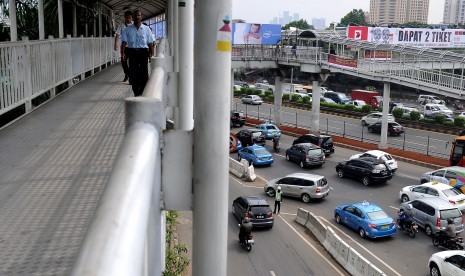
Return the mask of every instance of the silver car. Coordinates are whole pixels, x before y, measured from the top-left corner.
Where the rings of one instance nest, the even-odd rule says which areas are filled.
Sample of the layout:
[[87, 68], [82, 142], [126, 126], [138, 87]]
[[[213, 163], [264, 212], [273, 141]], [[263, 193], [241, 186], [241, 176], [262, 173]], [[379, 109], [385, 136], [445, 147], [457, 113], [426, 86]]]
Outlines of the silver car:
[[325, 177], [318, 175], [303, 173], [294, 173], [281, 178], [279, 178], [268, 181], [264, 187], [264, 191], [270, 196], [274, 196], [277, 188], [279, 186], [282, 188], [283, 195], [295, 197], [300, 197], [304, 203], [308, 203], [313, 198], [322, 198], [326, 197], [329, 193], [329, 186]]
[[257, 95], [247, 95], [241, 99], [243, 104], [250, 104], [254, 105], [255, 104], [259, 105], [263, 103], [263, 100]]

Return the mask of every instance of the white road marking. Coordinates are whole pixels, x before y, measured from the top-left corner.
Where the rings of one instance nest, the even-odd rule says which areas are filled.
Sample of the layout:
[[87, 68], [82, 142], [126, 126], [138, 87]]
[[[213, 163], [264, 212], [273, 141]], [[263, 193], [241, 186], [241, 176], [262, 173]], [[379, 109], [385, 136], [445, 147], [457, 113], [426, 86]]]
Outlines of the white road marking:
[[252, 186], [243, 184], [243, 183], [230, 175], [229, 177], [233, 180], [240, 184], [241, 186], [250, 188], [254, 188], [263, 189], [263, 187]]
[[295, 216], [298, 214], [296, 213], [289, 213], [281, 212], [278, 214], [289, 215]]
[[329, 187], [329, 189], [333, 190], [335, 188]]
[[291, 225], [279, 215], [278, 215], [293, 231], [309, 245], [314, 251], [330, 265], [335, 271], [339, 273], [339, 275], [346, 275], [340, 271], [337, 267], [333, 265], [329, 259], [328, 259], [317, 250], [308, 240], [304, 237]]
[[260, 178], [266, 182], [268, 182], [268, 180], [258, 175], [255, 175], [259, 178]]
[[283, 158], [285, 158], [285, 156], [280, 154], [275, 153], [275, 155], [279, 156]]
[[399, 210], [399, 208], [392, 206], [388, 206], [391, 208], [397, 210]]
[[401, 276], [401, 274], [399, 273], [382, 260], [379, 258], [369, 250], [356, 241], [351, 237], [343, 232], [343, 231], [333, 224], [324, 218], [325, 217], [318, 216], [318, 218], [325, 221], [329, 224], [336, 229], [337, 229], [345, 236], [351, 240], [367, 252], [373, 257], [377, 260], [396, 274], [396, 275]]
[[276, 276], [276, 274], [272, 271], [270, 271], [270, 272], [272, 276]]
[[396, 175], [407, 178], [415, 180], [419, 180], [419, 178], [417, 177], [412, 176], [403, 174], [396, 173], [393, 175]]

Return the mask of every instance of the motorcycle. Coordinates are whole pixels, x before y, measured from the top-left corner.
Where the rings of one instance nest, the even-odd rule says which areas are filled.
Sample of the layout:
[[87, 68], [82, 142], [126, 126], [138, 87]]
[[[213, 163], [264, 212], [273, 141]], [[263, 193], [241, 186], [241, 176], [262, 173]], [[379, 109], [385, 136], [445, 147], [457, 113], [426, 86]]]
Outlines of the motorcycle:
[[[239, 242], [250, 252], [254, 243], [253, 236], [251, 233], [248, 233], [241, 242], [241, 239]], [[239, 227], [242, 227], [240, 226], [242, 225], [238, 224]]]
[[399, 224], [400, 220], [400, 217], [397, 221], [398, 229], [401, 231], [407, 232], [411, 238], [414, 238], [416, 234], [417, 232], [418, 234], [418, 227], [414, 222], [408, 223], [407, 222], [406, 226], [404, 221], [404, 226], [400, 226]]
[[279, 153], [280, 151], [279, 140], [275, 141], [277, 140], [273, 139], [273, 149], [275, 153]]
[[463, 238], [461, 237], [449, 238], [443, 231], [439, 231], [434, 234], [432, 241], [433, 245], [437, 247], [441, 246], [447, 249], [454, 250], [464, 250], [463, 242]]

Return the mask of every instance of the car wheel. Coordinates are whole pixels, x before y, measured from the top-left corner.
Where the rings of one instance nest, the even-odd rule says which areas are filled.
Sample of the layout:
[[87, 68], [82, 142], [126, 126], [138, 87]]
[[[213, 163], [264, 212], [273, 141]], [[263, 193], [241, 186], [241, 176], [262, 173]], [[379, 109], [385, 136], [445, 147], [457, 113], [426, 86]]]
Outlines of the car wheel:
[[367, 125], [366, 121], [362, 120], [361, 123], [362, 126], [366, 126]]
[[428, 236], [431, 236], [433, 233], [431, 226], [427, 225], [425, 227], [425, 231]]
[[427, 183], [428, 181], [423, 179], [422, 181], [421, 179], [421, 184]]
[[337, 223], [340, 224], [341, 224], [341, 219], [339, 214], [336, 214], [335, 217]]
[[430, 275], [433, 276], [441, 276], [441, 274], [439, 270], [439, 269], [436, 264], [432, 264], [434, 265], [431, 265], [430, 270]]
[[286, 154], [286, 160], [289, 161], [290, 161], [290, 158], [288, 154]]
[[270, 197], [276, 196], [275, 195], [275, 190], [273, 188], [269, 187], [266, 192]]
[[311, 198], [308, 194], [304, 193], [305, 194], [302, 194], [301, 198], [304, 203], [309, 203], [311, 199]]
[[361, 238], [365, 238], [366, 234], [365, 230], [363, 228], [359, 228], [359, 235]]
[[408, 196], [404, 194], [404, 195], [401, 196], [401, 199], [403, 203], [408, 202], [409, 201], [409, 197]]
[[301, 168], [304, 168], [305, 166], [302, 160], [299, 165]]
[[370, 185], [370, 181], [369, 177], [365, 176], [366, 177], [363, 177], [362, 181], [363, 185], [367, 186]]
[[344, 178], [344, 171], [341, 169], [340, 169], [336, 172], [338, 173], [338, 177], [340, 178]]

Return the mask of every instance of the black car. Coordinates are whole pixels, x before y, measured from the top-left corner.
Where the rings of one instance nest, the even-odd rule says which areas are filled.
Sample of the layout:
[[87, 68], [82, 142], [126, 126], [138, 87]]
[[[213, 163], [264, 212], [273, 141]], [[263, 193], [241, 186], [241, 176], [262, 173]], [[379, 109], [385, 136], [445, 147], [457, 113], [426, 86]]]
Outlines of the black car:
[[230, 118], [232, 127], [237, 125], [241, 127], [245, 124], [246, 120], [246, 119], [242, 111], [238, 111], [235, 110], [231, 111], [231, 116]]
[[286, 150], [286, 160], [291, 161], [297, 162], [300, 166], [302, 168], [310, 166], [322, 166], [325, 162], [325, 154], [321, 148], [311, 143], [302, 143], [294, 145], [290, 148]]
[[[388, 122], [388, 135], [393, 136], [398, 136], [403, 133], [404, 133], [404, 128], [399, 124], [395, 122]], [[381, 133], [382, 122], [377, 122], [368, 126], [368, 131], [370, 132], [377, 133]]]
[[249, 217], [251, 222], [254, 227], [267, 227], [272, 228], [273, 226], [274, 220], [271, 207], [267, 202], [266, 199], [260, 196], [240, 196], [233, 201], [232, 208], [232, 212], [241, 223], [245, 217]]
[[265, 137], [260, 129], [250, 128], [252, 129], [247, 129], [239, 131], [236, 135], [238, 139], [242, 144], [243, 148], [244, 147], [251, 145], [255, 145], [253, 144], [264, 146], [266, 141]]
[[340, 178], [348, 177], [360, 180], [362, 180], [362, 182], [365, 186], [369, 185], [373, 183], [384, 183], [392, 178], [392, 173], [384, 162], [384, 161], [369, 157], [363, 157], [347, 161], [339, 162], [336, 168], [337, 173]]
[[333, 141], [332, 137], [328, 135], [316, 134], [305, 134], [298, 138], [298, 139], [294, 140], [293, 145], [303, 143], [311, 143], [318, 146], [322, 148], [326, 156], [330, 156], [329, 155], [334, 153], [334, 148]]

